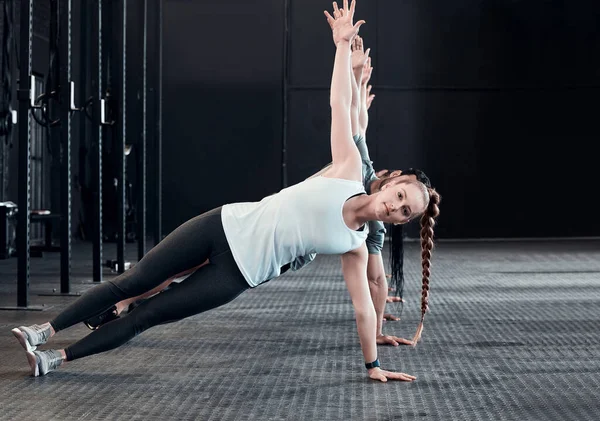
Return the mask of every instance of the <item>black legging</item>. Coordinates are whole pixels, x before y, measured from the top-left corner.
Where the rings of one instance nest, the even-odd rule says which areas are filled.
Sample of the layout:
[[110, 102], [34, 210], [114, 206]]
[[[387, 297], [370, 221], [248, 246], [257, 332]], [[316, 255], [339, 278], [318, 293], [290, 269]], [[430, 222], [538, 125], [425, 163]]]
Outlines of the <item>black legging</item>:
[[101, 327], [65, 350], [68, 361], [113, 349], [125, 343], [141, 332], [155, 325], [176, 321], [228, 303], [249, 287], [233, 258], [223, 230], [221, 219], [221, 207], [194, 218], [181, 225], [149, 252], [133, 267], [115, 279], [94, 287], [62, 312], [50, 323], [57, 332], [103, 312], [122, 300], [140, 295], [154, 288], [175, 275], [197, 266], [209, 259], [210, 263], [200, 268], [182, 282], [148, 299], [130, 313]]

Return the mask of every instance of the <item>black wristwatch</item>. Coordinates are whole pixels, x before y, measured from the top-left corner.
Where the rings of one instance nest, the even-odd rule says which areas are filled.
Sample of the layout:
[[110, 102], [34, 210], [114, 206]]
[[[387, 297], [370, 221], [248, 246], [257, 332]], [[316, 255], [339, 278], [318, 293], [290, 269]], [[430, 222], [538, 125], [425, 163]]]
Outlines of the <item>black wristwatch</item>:
[[380, 367], [380, 363], [378, 359], [376, 359], [376, 360], [370, 363], [365, 363], [365, 365], [366, 369], [370, 369]]

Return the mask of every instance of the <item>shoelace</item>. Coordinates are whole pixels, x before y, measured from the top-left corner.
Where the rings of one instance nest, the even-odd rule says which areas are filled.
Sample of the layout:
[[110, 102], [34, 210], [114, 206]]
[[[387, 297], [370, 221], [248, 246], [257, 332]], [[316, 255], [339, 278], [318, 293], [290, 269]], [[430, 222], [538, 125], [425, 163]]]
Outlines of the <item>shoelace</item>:
[[50, 329], [46, 328], [45, 330], [42, 326], [38, 325], [35, 325], [34, 327], [34, 331], [40, 336], [41, 336], [43, 342], [46, 342], [48, 338], [50, 331]]
[[58, 367], [62, 362], [62, 357], [61, 355], [57, 355], [54, 353], [52, 353], [52, 356], [49, 362], [49, 367], [52, 369], [54, 369]]

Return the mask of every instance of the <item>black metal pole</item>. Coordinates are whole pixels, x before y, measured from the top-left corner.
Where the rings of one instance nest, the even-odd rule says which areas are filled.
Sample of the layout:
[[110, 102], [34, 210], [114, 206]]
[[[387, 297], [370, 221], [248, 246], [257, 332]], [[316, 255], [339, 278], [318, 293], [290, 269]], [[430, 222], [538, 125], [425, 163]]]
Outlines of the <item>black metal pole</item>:
[[18, 122], [19, 134], [18, 197], [17, 240], [18, 266], [17, 277], [17, 307], [27, 307], [29, 303], [28, 293], [30, 272], [30, 217], [29, 219], [31, 200], [30, 194], [31, 182], [31, 170], [30, 166], [31, 150], [31, 118], [30, 114], [31, 98], [32, 49], [33, 15], [33, 0], [21, 0], [20, 29], [20, 74], [18, 95], [19, 105]]
[[281, 167], [282, 183], [282, 188], [286, 188], [288, 184], [287, 153], [288, 123], [288, 106], [289, 64], [290, 38], [291, 12], [290, 8], [291, 8], [290, 0], [285, 0], [284, 9], [284, 29], [283, 52], [282, 104], [283, 115], [282, 130], [282, 153], [281, 157], [282, 161]]
[[138, 158], [138, 190], [137, 210], [138, 250], [138, 261], [142, 259], [146, 252], [146, 243], [145, 245], [147, 227], [146, 212], [146, 155], [147, 133], [147, 42], [148, 20], [148, 1], [143, 0], [143, 25], [142, 66], [142, 126], [141, 137], [138, 150], [136, 154]]
[[155, 131], [154, 153], [155, 175], [155, 198], [156, 202], [154, 216], [154, 245], [158, 244], [162, 239], [162, 109], [163, 57], [163, 0], [155, 2], [154, 12], [155, 16], [154, 22], [156, 27], [155, 46], [157, 60], [157, 69], [155, 81]]
[[[79, 103], [82, 108], [79, 114], [79, 150], [80, 154], [79, 183], [82, 188], [80, 189], [83, 193], [83, 186], [90, 187], [89, 181], [90, 168], [86, 165], [88, 162], [87, 154], [92, 153], [88, 148], [90, 144], [88, 137], [88, 119], [86, 115], [86, 110], [82, 107], [87, 107], [88, 93], [88, 80], [89, 45], [90, 36], [89, 38], [90, 23], [88, 19], [88, 2], [84, 1], [79, 4], [80, 9], [79, 34], [80, 45], [79, 46], [79, 85]], [[90, 216], [86, 214], [86, 218]]]
[[114, 103], [119, 111], [116, 119], [115, 136], [113, 139], [114, 151], [116, 160], [117, 182], [117, 205], [118, 209], [117, 216], [117, 272], [122, 274], [125, 270], [125, 251], [126, 229], [125, 204], [125, 185], [126, 181], [125, 166], [126, 115], [126, 49], [127, 39], [126, 30], [127, 8], [127, 2], [115, 3], [113, 18], [113, 22], [117, 23], [114, 28], [114, 33], [116, 37], [116, 42], [112, 57], [113, 73], [115, 77], [114, 90], [116, 97]]
[[93, 225], [92, 231], [93, 251], [93, 282], [102, 282], [102, 238], [103, 234], [102, 223], [102, 164], [103, 134], [104, 128], [101, 120], [102, 116], [101, 103], [104, 94], [102, 37], [103, 29], [103, 15], [102, 0], [98, 0], [92, 9], [91, 54], [90, 66], [93, 70], [91, 80], [93, 101], [92, 106], [92, 118], [93, 122], [92, 137], [92, 166], [91, 187], [93, 198], [93, 213], [92, 217]]
[[61, 283], [60, 292], [67, 295], [70, 291], [71, 245], [72, 207], [71, 174], [71, 131], [72, 127], [71, 96], [71, 0], [60, 0], [59, 6], [60, 37], [59, 44], [60, 66], [59, 74], [60, 94], [60, 132], [61, 136], [60, 161], [61, 180], [60, 199], [60, 257]]

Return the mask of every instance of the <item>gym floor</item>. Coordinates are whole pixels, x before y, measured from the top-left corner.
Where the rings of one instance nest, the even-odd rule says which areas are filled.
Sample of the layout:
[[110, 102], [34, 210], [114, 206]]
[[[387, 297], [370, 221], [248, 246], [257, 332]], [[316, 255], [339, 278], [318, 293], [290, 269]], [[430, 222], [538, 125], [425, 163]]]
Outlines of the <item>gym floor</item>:
[[[349, 297], [343, 283], [338, 256], [319, 256], [315, 262], [297, 273], [292, 272], [250, 291], [223, 307], [176, 323], [155, 327], [118, 349], [70, 363], [43, 378], [30, 378], [24, 352], [9, 330], [15, 326], [46, 322], [76, 297], [46, 296], [59, 287], [59, 255], [52, 252], [31, 260], [30, 300], [32, 305], [44, 305], [45, 311], [0, 311], [0, 420], [373, 420], [598, 420], [600, 401], [600, 240], [533, 242], [439, 242], [433, 254], [430, 308], [421, 343], [416, 347], [379, 347], [381, 365], [418, 376], [414, 383], [380, 383], [369, 380], [364, 369]], [[407, 286], [401, 322], [385, 322], [383, 332], [405, 337], [413, 336], [418, 321], [420, 301], [420, 265], [418, 243], [408, 242], [405, 254]], [[72, 289], [80, 293], [91, 287], [91, 245], [83, 243], [73, 245]], [[0, 260], [0, 305], [16, 305], [16, 259]], [[56, 335], [45, 348], [62, 348], [90, 332], [80, 324]], [[104, 251], [105, 259], [117, 256], [113, 244], [107, 244]], [[128, 259], [135, 259], [135, 245], [128, 245]], [[399, 314], [400, 309], [388, 303], [388, 312]], [[105, 267], [105, 280], [115, 276]]]

